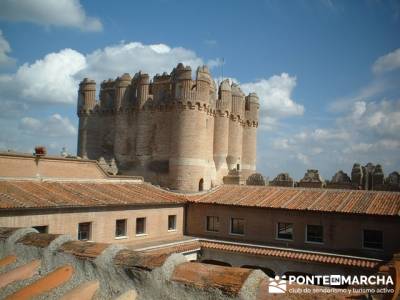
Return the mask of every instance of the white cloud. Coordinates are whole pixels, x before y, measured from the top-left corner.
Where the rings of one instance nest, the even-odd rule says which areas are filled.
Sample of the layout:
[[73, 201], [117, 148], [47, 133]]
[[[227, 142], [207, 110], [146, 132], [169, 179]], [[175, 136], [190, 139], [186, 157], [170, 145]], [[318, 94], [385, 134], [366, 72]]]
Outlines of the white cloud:
[[304, 106], [295, 102], [292, 98], [292, 92], [296, 85], [296, 77], [291, 77], [288, 73], [283, 73], [280, 75], [274, 75], [267, 79], [261, 79], [255, 82], [245, 83], [241, 84], [241, 88], [245, 93], [256, 92], [260, 99], [260, 118], [261, 128], [271, 129], [271, 125], [276, 124], [278, 119], [293, 116], [299, 116], [304, 114]]
[[380, 57], [376, 60], [372, 67], [373, 72], [377, 74], [378, 74], [391, 71], [400, 68], [400, 48], [399, 48], [395, 50], [394, 51]]
[[67, 117], [63, 117], [58, 114], [54, 114], [46, 119], [42, 120], [36, 119], [38, 118], [26, 117], [22, 118], [19, 125], [19, 129], [24, 133], [31, 135], [37, 136], [58, 137], [63, 137], [74, 136], [77, 134], [77, 130], [71, 122]]
[[84, 56], [75, 50], [69, 49], [64, 49], [59, 52], [46, 55], [43, 59], [38, 60], [31, 64], [26, 63], [19, 68], [16, 73], [11, 76], [3, 78], [0, 82], [0, 86], [10, 88], [12, 85], [15, 89], [9, 93], [14, 93], [15, 97], [27, 102], [46, 103], [76, 103], [78, 80], [74, 77], [78, 72], [86, 67], [86, 61]]
[[267, 79], [262, 79], [255, 82], [245, 83], [241, 84], [241, 88], [245, 93], [256, 92], [261, 100], [261, 108], [266, 110], [269, 115], [280, 117], [303, 115], [304, 111], [304, 106], [297, 103], [292, 99], [292, 92], [296, 85], [296, 77], [291, 77], [288, 73], [283, 73], [280, 75], [274, 75]]
[[282, 139], [277, 139], [273, 140], [272, 145], [274, 148], [279, 150], [288, 149], [290, 148], [289, 141], [288, 139], [284, 138]]
[[110, 77], [112, 78], [127, 72], [136, 72], [140, 70], [154, 76], [156, 73], [169, 72], [180, 62], [186, 65], [191, 66], [193, 70], [203, 63], [202, 59], [197, 56], [195, 52], [181, 47], [172, 48], [164, 44], [151, 45], [147, 45], [137, 42], [132, 42], [128, 43], [122, 42], [122, 43], [106, 47], [103, 49], [99, 49], [91, 53], [86, 56], [87, 66], [79, 75], [81, 77], [89, 77], [98, 81], [98, 82]]
[[102, 22], [97, 18], [87, 16], [85, 11], [79, 1], [80, 0], [31, 0], [27, 1], [23, 0], [2, 0], [0, 3], [0, 18], [12, 21], [20, 21], [33, 23], [46, 26], [54, 26], [73, 27], [81, 29], [83, 31], [102, 31]]
[[11, 65], [15, 63], [15, 60], [7, 55], [9, 54], [7, 53], [11, 52], [11, 48], [8, 42], [5, 38], [2, 31], [0, 29], [0, 66], [4, 66]]

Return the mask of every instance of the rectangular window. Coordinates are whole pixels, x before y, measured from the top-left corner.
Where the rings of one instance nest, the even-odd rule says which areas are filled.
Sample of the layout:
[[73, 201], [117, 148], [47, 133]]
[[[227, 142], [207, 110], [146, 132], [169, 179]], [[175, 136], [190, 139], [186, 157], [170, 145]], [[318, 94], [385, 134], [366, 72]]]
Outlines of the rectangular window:
[[146, 218], [142, 217], [136, 219], [136, 235], [146, 234]]
[[206, 223], [207, 221], [206, 227], [207, 231], [216, 232], [220, 231], [219, 230], [219, 217], [215, 216], [207, 216]]
[[277, 237], [278, 239], [293, 240], [293, 223], [280, 223], [280, 221], [277, 225]]
[[319, 225], [307, 225], [306, 240], [308, 242], [323, 243], [323, 226]]
[[169, 215], [168, 218], [168, 230], [172, 231], [176, 230], [176, 215]]
[[92, 239], [91, 238], [91, 222], [87, 222], [83, 223], [79, 223], [78, 228], [78, 240], [84, 241]]
[[48, 226], [34, 226], [33, 228], [35, 229], [40, 233], [48, 233]]
[[126, 237], [127, 235], [126, 228], [127, 230], [127, 220], [125, 219], [118, 219], [117, 221], [116, 219], [115, 236], [118, 237]]
[[383, 233], [382, 231], [374, 230], [363, 230], [363, 246], [364, 248], [381, 249], [383, 248]]
[[244, 219], [240, 218], [231, 218], [231, 234], [238, 234], [243, 235], [244, 233]]

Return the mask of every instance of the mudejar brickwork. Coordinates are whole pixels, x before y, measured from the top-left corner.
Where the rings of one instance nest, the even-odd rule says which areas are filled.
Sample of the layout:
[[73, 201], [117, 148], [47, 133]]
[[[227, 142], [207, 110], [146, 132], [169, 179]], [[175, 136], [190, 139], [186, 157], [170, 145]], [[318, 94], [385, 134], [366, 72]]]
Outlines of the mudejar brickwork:
[[259, 110], [259, 100], [255, 92], [245, 96], [238, 85], [225, 80], [217, 87], [207, 67], [199, 67], [196, 72], [196, 78], [192, 79], [192, 69], [180, 63], [170, 74], [156, 75], [151, 81], [148, 74], [136, 73], [133, 78], [128, 74], [124, 74], [116, 79], [102, 82], [98, 102], [96, 98], [96, 82], [85, 78], [80, 84], [77, 111], [79, 118], [78, 155], [84, 158], [95, 159], [110, 167], [110, 173], [118, 170], [118, 174], [143, 176], [147, 182], [177, 190], [190, 191], [206, 190], [223, 183], [223, 179], [231, 171], [236, 171], [244, 182], [256, 170], [256, 139]]

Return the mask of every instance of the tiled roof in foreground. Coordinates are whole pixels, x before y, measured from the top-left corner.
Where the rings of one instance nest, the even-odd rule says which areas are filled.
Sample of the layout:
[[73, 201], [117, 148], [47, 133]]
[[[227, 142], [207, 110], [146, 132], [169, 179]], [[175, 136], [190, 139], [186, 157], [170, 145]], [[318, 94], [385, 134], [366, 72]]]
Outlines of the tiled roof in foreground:
[[[115, 245], [71, 240], [69, 236], [54, 234], [40, 234], [30, 228], [0, 228], [0, 298], [11, 299], [95, 299], [210, 299], [323, 299], [326, 293], [297, 295], [288, 293], [272, 296], [267, 293], [269, 280], [267, 276], [259, 270], [233, 267], [227, 267], [187, 261], [183, 255], [154, 252], [140, 252], [122, 248]], [[378, 268], [380, 273], [400, 275], [399, 257], [395, 256], [391, 262]], [[361, 295], [357, 292], [344, 295], [330, 292], [329, 299], [343, 299]], [[394, 300], [398, 295], [398, 280], [393, 288], [397, 291], [392, 296]]]
[[370, 191], [348, 190], [316, 189], [273, 187], [240, 186], [230, 185], [223, 185], [208, 193], [190, 196], [187, 198], [194, 203], [201, 203], [253, 207], [315, 211], [345, 213], [375, 215], [396, 216], [400, 216], [400, 193], [396, 192]]
[[88, 181], [24, 180], [0, 180], [0, 209], [35, 208], [86, 207], [114, 206], [125, 205], [141, 205], [174, 204], [186, 202], [183, 196], [166, 191], [146, 183], [135, 183], [127, 181], [113, 181], [109, 180], [97, 181], [96, 180]]

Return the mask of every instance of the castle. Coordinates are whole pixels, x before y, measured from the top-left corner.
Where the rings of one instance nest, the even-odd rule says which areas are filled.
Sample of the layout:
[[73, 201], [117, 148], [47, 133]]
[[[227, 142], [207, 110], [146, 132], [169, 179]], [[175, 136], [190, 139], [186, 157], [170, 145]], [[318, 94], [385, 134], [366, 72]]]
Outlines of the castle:
[[221, 184], [228, 175], [239, 177], [239, 182], [244, 182], [256, 170], [256, 139], [259, 111], [259, 100], [255, 92], [245, 96], [237, 84], [230, 84], [228, 80], [223, 80], [218, 89], [207, 67], [198, 67], [194, 81], [191, 68], [180, 63], [170, 74], [155, 75], [151, 82], [148, 74], [136, 73], [132, 79], [129, 74], [124, 74], [116, 79], [102, 82], [98, 101], [96, 101], [96, 82], [85, 78], [80, 84], [77, 111], [79, 117], [78, 156], [97, 160], [108, 168], [110, 173], [142, 176], [151, 183], [176, 190], [189, 191], [205, 190]]

